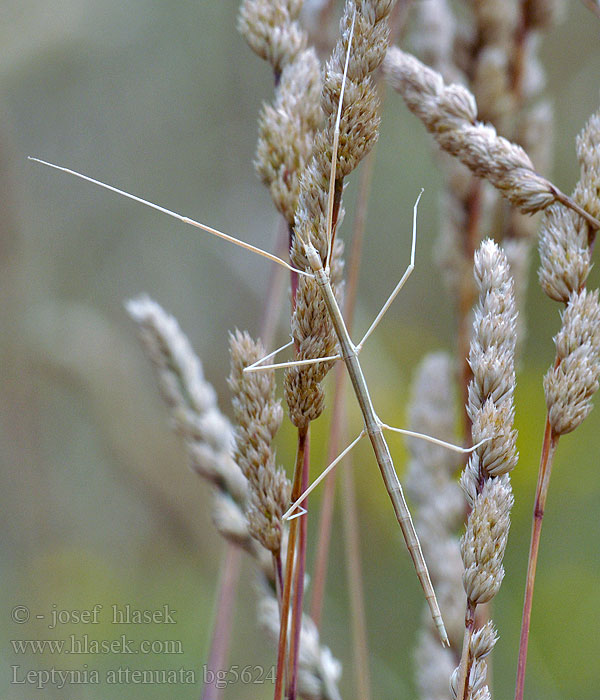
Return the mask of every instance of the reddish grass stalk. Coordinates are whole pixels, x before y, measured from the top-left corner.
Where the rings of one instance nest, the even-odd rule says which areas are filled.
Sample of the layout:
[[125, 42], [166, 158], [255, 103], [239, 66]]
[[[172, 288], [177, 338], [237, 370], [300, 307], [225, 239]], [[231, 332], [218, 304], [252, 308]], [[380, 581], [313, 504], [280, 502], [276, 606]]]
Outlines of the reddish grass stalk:
[[548, 418], [547, 417], [539, 469], [534, 508], [531, 539], [526, 581], [520, 639], [516, 686], [515, 693], [515, 700], [523, 700], [526, 665], [534, 586], [542, 525], [548, 491], [553, 460], [559, 437], [552, 432]]
[[[306, 567], [307, 533], [307, 520], [306, 515], [300, 518], [299, 534], [294, 574], [294, 595], [292, 607], [292, 628], [290, 634], [290, 651], [288, 661], [288, 687], [286, 695], [287, 700], [295, 700], [297, 691], [297, 675], [299, 654], [304, 593], [304, 583]], [[309, 482], [310, 453], [309, 448], [311, 435], [307, 433], [304, 450], [304, 461], [302, 471], [302, 493], [308, 488]], [[300, 505], [307, 510], [307, 498]]]
[[[211, 641], [210, 653], [206, 667], [216, 673], [225, 668], [231, 635], [235, 599], [241, 560], [242, 550], [231, 543], [227, 543], [222, 564], [214, 628]], [[200, 700], [220, 700], [223, 695], [223, 689], [214, 683], [205, 683]]]
[[[278, 646], [276, 676], [274, 695], [274, 700], [280, 700], [283, 691], [285, 662], [287, 643], [287, 634], [293, 575], [294, 554], [296, 547], [297, 531], [299, 518], [294, 518], [290, 523], [282, 598], [280, 613], [280, 630]], [[304, 454], [308, 436], [308, 429], [298, 431], [298, 443], [291, 498], [295, 501], [302, 495], [302, 476], [304, 461]]]
[[[316, 626], [320, 629], [325, 588], [326, 584], [334, 505], [336, 468], [326, 477], [320, 511], [318, 542], [315, 567], [313, 577], [313, 588], [310, 614]], [[339, 453], [342, 436], [342, 424], [345, 420], [344, 411], [345, 396], [344, 398], [345, 368], [341, 363], [335, 369], [335, 381], [334, 398], [327, 456], [327, 463], [332, 462]]]
[[[460, 360], [460, 366], [459, 389], [461, 394], [462, 418], [463, 423], [462, 428], [465, 441], [470, 440], [471, 432], [471, 422], [467, 413], [468, 397], [468, 388], [473, 375], [469, 362], [469, 352], [471, 337], [471, 312], [475, 302], [477, 294], [472, 276], [465, 275], [459, 285], [457, 355]], [[481, 180], [472, 176], [469, 198], [467, 204], [467, 222], [462, 242], [463, 246], [462, 252], [465, 262], [473, 261], [475, 252], [481, 238], [480, 233], [482, 186]]]

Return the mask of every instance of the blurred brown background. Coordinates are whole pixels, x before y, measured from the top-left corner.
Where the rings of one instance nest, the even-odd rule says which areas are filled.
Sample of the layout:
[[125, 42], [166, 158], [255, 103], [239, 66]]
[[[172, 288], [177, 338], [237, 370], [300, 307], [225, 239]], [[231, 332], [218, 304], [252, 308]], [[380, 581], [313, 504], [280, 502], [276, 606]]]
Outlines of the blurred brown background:
[[[272, 94], [272, 75], [235, 31], [238, 2], [2, 0], [0, 6], [0, 222], [2, 385], [0, 427], [3, 448], [2, 491], [1, 697], [11, 699], [198, 698], [223, 544], [212, 529], [209, 490], [186, 469], [183, 451], [169, 429], [154, 381], [122, 302], [144, 290], [176, 316], [197, 350], [227, 412], [227, 331], [237, 326], [258, 334], [271, 267], [264, 261], [121, 198], [26, 161], [29, 154], [72, 167], [264, 247], [273, 248], [278, 219], [252, 167], [258, 109]], [[401, 425], [411, 374], [424, 352], [454, 346], [454, 316], [431, 256], [437, 226], [439, 178], [425, 132], [394, 94], [388, 94], [368, 219], [357, 328], [365, 328], [405, 267], [409, 252], [411, 207], [421, 186], [426, 189], [420, 211], [417, 270], [363, 356], [382, 417]], [[600, 445], [600, 415], [597, 409], [576, 433], [561, 440], [545, 522], [533, 616], [528, 698], [597, 698], [600, 608], [598, 449]], [[355, 459], [363, 530], [365, 583], [375, 697], [414, 698], [411, 652], [423, 602], [373, 461], [365, 448]], [[493, 614], [501, 636], [493, 661], [495, 700], [512, 697], [531, 511], [544, 418], [541, 378], [555, 355], [551, 337], [559, 328], [558, 306], [541, 295], [533, 269], [527, 309], [529, 331], [519, 377], [517, 412], [521, 461], [514, 477], [516, 502], [503, 586]], [[600, 23], [581, 3], [571, 2], [564, 23], [545, 38], [542, 53], [557, 117], [555, 182], [569, 192], [578, 176], [573, 139], [599, 101]], [[159, 626], [125, 629], [131, 638], [181, 639], [184, 655], [79, 657], [15, 653], [10, 639], [52, 639], [85, 632], [98, 639], [120, 636], [105, 614], [96, 630], [75, 625], [47, 630], [51, 609], [91, 609], [94, 604], [177, 609], [175, 631]], [[118, 668], [194, 668], [198, 685], [155, 686], [91, 684], [41, 690], [11, 682], [11, 665], [20, 665], [19, 677], [34, 668], [83, 668]], [[231, 664], [271, 666], [275, 656], [255, 626], [252, 568], [242, 570]], [[328, 597], [322, 639], [344, 663], [343, 697], [355, 697], [348, 634], [347, 592], [341, 575], [334, 577]], [[235, 686], [225, 691], [228, 698], [270, 697], [272, 686]], [[328, 416], [315, 425], [313, 442], [318, 470]], [[294, 449], [289, 428], [278, 444], [280, 459], [289, 466]], [[344, 569], [339, 522], [330, 567]], [[356, 177], [346, 192], [347, 219], [341, 234], [350, 231]], [[15, 605], [29, 608], [32, 621], [19, 625], [10, 619]], [[287, 297], [276, 341], [286, 340]], [[405, 452], [399, 439], [395, 449], [401, 471]], [[599, 286], [595, 270], [589, 286]]]

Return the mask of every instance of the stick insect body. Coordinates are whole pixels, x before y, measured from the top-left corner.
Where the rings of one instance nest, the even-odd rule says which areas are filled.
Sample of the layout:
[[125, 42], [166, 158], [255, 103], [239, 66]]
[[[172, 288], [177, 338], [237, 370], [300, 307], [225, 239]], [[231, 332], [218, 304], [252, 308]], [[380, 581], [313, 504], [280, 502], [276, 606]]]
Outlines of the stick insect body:
[[414, 261], [416, 237], [416, 215], [418, 200], [414, 207], [411, 261], [403, 276], [359, 344], [355, 345], [351, 340], [340, 309], [331, 286], [328, 270], [324, 267], [319, 254], [310, 242], [305, 244], [305, 251], [312, 272], [295, 268], [276, 256], [194, 220], [71, 169], [56, 165], [31, 156], [31, 160], [82, 179], [150, 207], [190, 225], [194, 226], [258, 254], [295, 272], [312, 277], [317, 281], [337, 337], [341, 353], [332, 357], [265, 365], [261, 363], [292, 343], [286, 345], [250, 366], [244, 371], [258, 371], [270, 368], [285, 367], [339, 359], [344, 361], [364, 419], [364, 427], [359, 435], [322, 473], [290, 508], [283, 517], [287, 519], [303, 514], [303, 509], [294, 514], [304, 499], [365, 435], [369, 436], [382, 476], [428, 604], [435, 624], [443, 643], [448, 645], [448, 639], [425, 561], [406, 501], [394, 467], [387, 443], [383, 435], [383, 429], [387, 429], [430, 442], [461, 453], [469, 452], [477, 447], [466, 449], [423, 434], [386, 425], [377, 417], [359, 361], [358, 355], [364, 343], [378, 324], [414, 268]]
[[302, 241], [310, 270], [298, 269], [274, 255], [199, 222], [73, 170], [31, 157], [32, 160], [87, 181], [138, 202], [258, 254], [299, 274], [314, 278], [319, 287], [338, 341], [340, 353], [332, 357], [320, 358], [266, 365], [262, 363], [293, 343], [291, 342], [245, 369], [245, 371], [259, 371], [271, 368], [295, 366], [330, 360], [342, 359], [346, 366], [364, 421], [364, 426], [357, 438], [330, 464], [284, 515], [285, 520], [297, 517], [307, 512], [299, 506], [306, 497], [317, 485], [365, 435], [369, 436], [382, 476], [429, 607], [433, 620], [443, 644], [449, 645], [448, 639], [438, 604], [421, 548], [383, 432], [387, 429], [430, 442], [461, 453], [469, 452], [477, 447], [466, 449], [423, 434], [386, 425], [380, 420], [375, 412], [358, 356], [365, 342], [374, 330], [414, 269], [416, 242], [416, 221], [417, 207], [420, 196], [414, 206], [411, 257], [411, 262], [390, 296], [358, 345], [352, 342], [330, 282], [329, 269], [332, 246], [332, 219], [336, 162], [344, 90], [354, 23], [353, 19], [350, 34], [334, 134], [327, 223], [327, 235], [328, 247], [324, 265], [319, 253], [310, 241]]

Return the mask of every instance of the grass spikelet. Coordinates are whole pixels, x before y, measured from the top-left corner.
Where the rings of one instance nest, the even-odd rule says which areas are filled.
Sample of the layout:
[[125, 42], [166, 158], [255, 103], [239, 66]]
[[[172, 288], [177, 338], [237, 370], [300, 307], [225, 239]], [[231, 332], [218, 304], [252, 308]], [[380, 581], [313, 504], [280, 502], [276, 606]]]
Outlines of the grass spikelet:
[[276, 466], [272, 441], [283, 420], [283, 411], [279, 402], [275, 398], [275, 383], [274, 370], [257, 373], [244, 373], [243, 368], [265, 356], [265, 350], [261, 343], [253, 341], [249, 334], [237, 331], [230, 335], [231, 373], [228, 382], [233, 394], [233, 403], [236, 422], [234, 458], [249, 483], [249, 502], [247, 508], [247, 517], [250, 532], [262, 545], [276, 556], [280, 554], [283, 528], [282, 514], [286, 511], [290, 496], [291, 485], [282, 468]]

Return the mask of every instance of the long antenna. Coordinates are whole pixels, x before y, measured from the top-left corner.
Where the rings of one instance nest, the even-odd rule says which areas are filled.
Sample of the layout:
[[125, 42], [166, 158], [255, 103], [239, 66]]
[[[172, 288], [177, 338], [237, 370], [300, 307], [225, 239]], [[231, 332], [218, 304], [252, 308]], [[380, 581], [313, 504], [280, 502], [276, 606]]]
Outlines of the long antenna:
[[331, 164], [328, 199], [327, 224], [327, 255], [325, 269], [329, 272], [334, 239], [333, 224], [334, 194], [340, 129], [340, 125], [347, 74], [352, 41], [356, 16], [356, 10], [354, 10], [349, 36], [341, 87], [333, 138], [332, 151], [333, 155]]
[[71, 169], [51, 163], [30, 155], [27, 159], [68, 174], [91, 183], [149, 207], [185, 223], [201, 229], [209, 233], [257, 254], [267, 259], [277, 263], [294, 272], [311, 277], [312, 274], [294, 267], [275, 255], [204, 224], [163, 207], [125, 191]]

